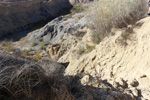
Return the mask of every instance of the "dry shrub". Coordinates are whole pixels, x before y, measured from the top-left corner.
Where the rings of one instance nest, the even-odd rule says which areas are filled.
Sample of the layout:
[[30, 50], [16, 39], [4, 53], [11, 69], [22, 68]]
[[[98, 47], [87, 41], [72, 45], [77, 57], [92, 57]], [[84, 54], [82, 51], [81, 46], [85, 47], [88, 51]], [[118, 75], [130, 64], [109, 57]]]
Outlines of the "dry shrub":
[[[75, 76], [65, 76], [64, 77], [63, 72], [57, 70], [61, 69], [62, 65], [51, 63], [50, 61], [51, 65], [47, 63], [49, 59], [46, 59], [41, 62], [37, 64], [21, 59], [13, 57], [13, 56], [2, 54], [0, 54], [0, 100], [105, 100], [106, 98], [110, 98], [111, 95], [115, 100], [135, 100], [130, 97], [130, 95], [125, 94], [121, 91], [117, 89], [116, 89], [110, 84], [106, 81], [101, 80], [101, 79], [97, 73], [97, 77], [92, 77], [90, 74], [86, 73], [78, 74]], [[85, 75], [89, 75], [90, 79], [91, 80], [87, 81], [86, 85], [82, 85], [80, 81], [84, 76]], [[56, 73], [55, 73], [51, 70], [53, 69], [51, 66], [54, 64], [54, 66], [52, 67], [56, 67]], [[97, 82], [99, 86], [101, 85], [103, 87], [96, 87], [94, 86], [95, 82]], [[112, 90], [106, 93], [105, 89], [110, 90]], [[112, 96], [112, 93], [116, 94], [117, 92], [117, 98], [116, 95]], [[105, 88], [103, 88], [104, 85]], [[44, 65], [47, 64], [49, 65]], [[44, 66], [39, 66], [42, 65]], [[47, 67], [49, 68], [44, 68]]]
[[95, 45], [90, 45], [86, 44], [86, 46], [87, 52], [91, 52], [95, 47]]
[[[28, 61], [22, 59], [16, 58], [12, 56], [4, 54], [0, 54], [0, 100], [73, 100], [73, 97], [71, 93], [69, 92], [67, 84], [67, 80], [63, 75], [62, 73], [55, 74], [55, 75], [48, 73], [46, 73], [45, 69], [38, 64], [32, 63]], [[56, 68], [58, 67], [56, 66], [55, 66]]]
[[85, 53], [86, 53], [86, 49], [84, 47], [80, 47], [77, 51], [77, 54], [81, 55]]
[[81, 5], [77, 5], [75, 6], [71, 9], [71, 13], [76, 14], [74, 13], [79, 13], [85, 10], [84, 9]]
[[42, 57], [39, 52], [36, 52], [34, 56], [32, 57], [35, 59], [41, 59]]
[[5, 48], [7, 52], [9, 52], [13, 51], [14, 45], [12, 41], [2, 41], [1, 43], [1, 47]]
[[135, 22], [141, 18], [146, 15], [147, 11], [147, 4], [146, 0], [100, 0], [95, 3], [95, 4], [91, 9], [90, 13], [90, 17], [89, 17], [92, 22], [96, 32], [95, 31], [96, 36], [98, 34], [101, 40], [107, 35], [110, 33], [111, 28], [122, 28], [127, 26], [127, 25], [135, 23]]

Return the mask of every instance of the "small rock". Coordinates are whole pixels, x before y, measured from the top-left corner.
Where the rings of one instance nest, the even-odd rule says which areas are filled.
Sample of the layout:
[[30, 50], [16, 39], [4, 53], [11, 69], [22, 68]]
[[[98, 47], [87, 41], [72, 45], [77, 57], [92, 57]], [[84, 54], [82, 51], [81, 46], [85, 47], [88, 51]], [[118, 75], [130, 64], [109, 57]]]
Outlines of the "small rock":
[[133, 31], [133, 26], [132, 25], [128, 25], [127, 30], [126, 31], [130, 33], [134, 32]]
[[135, 79], [131, 81], [130, 84], [132, 87], [137, 87], [139, 84], [139, 82]]
[[81, 83], [85, 85], [87, 85], [88, 81], [89, 83], [89, 77], [90, 79], [89, 75], [85, 75], [81, 80]]
[[139, 78], [144, 78], [148, 76], [145, 75], [143, 75]]

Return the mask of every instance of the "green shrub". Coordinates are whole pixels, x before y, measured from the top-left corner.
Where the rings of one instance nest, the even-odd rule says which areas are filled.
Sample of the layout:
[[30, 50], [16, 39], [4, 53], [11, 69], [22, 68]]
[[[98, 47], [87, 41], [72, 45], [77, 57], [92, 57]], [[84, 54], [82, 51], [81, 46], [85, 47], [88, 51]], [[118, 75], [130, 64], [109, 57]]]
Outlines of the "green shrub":
[[24, 51], [23, 49], [23, 53], [26, 55], [30, 55], [29, 54], [30, 51], [26, 49]]
[[41, 42], [44, 40], [40, 37], [39, 39], [38, 37], [38, 41]]
[[7, 48], [6, 48], [8, 52], [11, 52], [13, 48], [13, 44], [12, 43], [8, 43], [7, 46]]
[[3, 41], [2, 44], [3, 47], [5, 47], [7, 52], [9, 52], [13, 51], [14, 47], [14, 45], [12, 41]]
[[39, 44], [37, 42], [33, 42], [32, 45], [33, 48], [35, 46]]
[[96, 47], [92, 45], [93, 46], [89, 45], [86, 45], [87, 52], [93, 51], [92, 50]]
[[34, 56], [34, 59], [41, 59], [42, 57], [39, 52], [36, 52]]
[[44, 41], [43, 42], [40, 47], [40, 50], [43, 50], [45, 46], [49, 45], [48, 44], [48, 42]]
[[77, 5], [75, 6], [71, 9], [71, 13], [79, 13], [85, 10], [84, 9], [81, 5]]
[[78, 49], [77, 53], [80, 55], [84, 54], [85, 52], [86, 54], [86, 49], [82, 47]]
[[31, 49], [30, 47], [29, 51], [33, 51], [32, 47]]
[[89, 20], [92, 21], [93, 27], [94, 25], [95, 30], [98, 34], [101, 40], [106, 36], [104, 35], [109, 35], [111, 28], [122, 28], [128, 26], [129, 24], [133, 24], [138, 20], [144, 16], [146, 15], [147, 11], [147, 4], [146, 0], [100, 0], [95, 3], [95, 4], [91, 9], [89, 16]]
[[99, 36], [99, 33], [95, 33], [97, 32], [93, 33], [92, 34], [92, 40], [94, 44], [99, 44], [99, 43], [101, 40]]

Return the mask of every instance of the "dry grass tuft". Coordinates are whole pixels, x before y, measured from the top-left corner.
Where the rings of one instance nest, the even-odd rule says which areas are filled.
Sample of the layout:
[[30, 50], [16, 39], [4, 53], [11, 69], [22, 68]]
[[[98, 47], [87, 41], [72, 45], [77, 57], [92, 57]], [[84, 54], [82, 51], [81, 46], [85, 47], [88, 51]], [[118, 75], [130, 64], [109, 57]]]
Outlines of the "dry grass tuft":
[[14, 45], [12, 41], [5, 41], [1, 42], [1, 47], [5, 48], [7, 52], [9, 52], [13, 51], [14, 47]]
[[34, 56], [33, 57], [34, 59], [38, 59], [37, 60], [42, 58], [42, 57], [39, 52], [36, 52]]
[[42, 67], [39, 65], [22, 59], [16, 58], [12, 56], [4, 54], [0, 54], [0, 100], [74, 100], [71, 98], [73, 98], [72, 94], [68, 91], [67, 83], [67, 79], [60, 73], [54, 75], [50, 74], [47, 74], [43, 67]]
[[90, 12], [90, 15], [89, 20], [92, 20], [92, 22], [96, 32], [95, 31], [95, 35], [99, 35], [101, 41], [107, 34], [107, 36], [110, 32], [111, 28], [122, 28], [127, 26], [127, 25], [135, 23], [135, 22], [141, 18], [146, 15], [147, 11], [147, 4], [146, 0], [99, 0], [99, 1], [95, 3], [95, 4], [92, 8]]
[[82, 12], [86, 9], [84, 8], [80, 5], [78, 5], [74, 6], [71, 10], [72, 15], [73, 14]]
[[77, 50], [77, 54], [81, 55], [85, 53], [86, 53], [86, 49], [83, 47], [82, 47]]
[[86, 46], [87, 52], [93, 51], [92, 50], [96, 47], [94, 45], [90, 45], [86, 44]]

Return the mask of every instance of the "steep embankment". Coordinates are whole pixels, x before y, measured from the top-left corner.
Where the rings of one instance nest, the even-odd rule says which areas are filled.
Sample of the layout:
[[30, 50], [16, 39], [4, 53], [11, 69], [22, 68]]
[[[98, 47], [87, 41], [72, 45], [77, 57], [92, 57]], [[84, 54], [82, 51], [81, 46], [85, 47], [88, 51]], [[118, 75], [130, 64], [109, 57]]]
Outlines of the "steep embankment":
[[33, 24], [43, 21], [47, 19], [51, 19], [57, 17], [63, 10], [67, 8], [71, 8], [71, 5], [68, 0], [25, 0], [27, 1], [23, 1], [7, 2], [7, 1], [5, 2], [1, 1], [0, 4], [0, 37], [1, 37], [10, 33], [14, 33], [27, 28]]
[[83, 82], [81, 83], [87, 83], [97, 77], [101, 77], [102, 80], [106, 80], [110, 83], [115, 87], [122, 87], [123, 89], [122, 91], [126, 92], [128, 94], [132, 94], [134, 97], [139, 98], [146, 98], [141, 100], [149, 100], [150, 98], [150, 89], [149, 91], [150, 83], [150, 72], [149, 74], [150, 68], [150, 28], [149, 30], [150, 24], [150, 17], [148, 17], [143, 19], [136, 23], [136, 25], [131, 27], [127, 30], [121, 30], [115, 31], [116, 35], [105, 38], [99, 45], [95, 46], [97, 47], [93, 51], [80, 57], [80, 59], [66, 55], [63, 56], [58, 60], [62, 62], [69, 61], [70, 63], [66, 70], [66, 74], [73, 75], [75, 75], [79, 73], [89, 73], [92, 77], [96, 77], [91, 79], [90, 76], [86, 75], [81, 81]]

